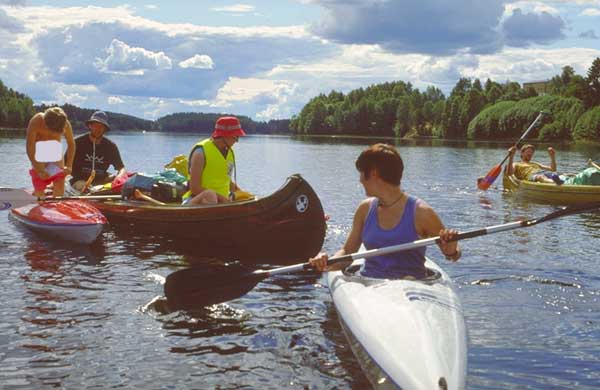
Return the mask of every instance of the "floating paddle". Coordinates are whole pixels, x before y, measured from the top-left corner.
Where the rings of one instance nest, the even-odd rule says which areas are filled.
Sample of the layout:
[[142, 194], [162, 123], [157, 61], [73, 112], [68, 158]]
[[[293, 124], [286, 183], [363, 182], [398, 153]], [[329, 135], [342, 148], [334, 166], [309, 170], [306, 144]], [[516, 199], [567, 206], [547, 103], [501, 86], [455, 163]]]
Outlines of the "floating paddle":
[[[484, 191], [487, 190], [500, 174], [502, 169], [502, 166], [510, 156], [509, 152], [505, 157], [501, 162], [501, 163], [493, 167], [487, 174], [484, 178], [478, 180], [477, 185], [479, 189]], [[532, 123], [514, 145], [517, 146], [528, 134], [532, 130], [536, 124], [546, 113], [541, 111]]]
[[85, 196], [73, 196], [57, 197], [37, 198], [26, 191], [22, 189], [17, 189], [0, 187], [0, 210], [7, 210], [20, 207], [40, 201], [82, 200], [100, 200], [121, 199], [121, 195], [107, 195]]
[[[167, 276], [164, 288], [165, 294], [172, 309], [198, 308], [231, 300], [241, 297], [251, 290], [261, 281], [271, 276], [281, 274], [312, 269], [309, 262], [267, 270], [257, 270], [251, 271], [244, 267], [238, 266], [226, 266], [215, 270], [199, 267], [195, 267], [178, 270]], [[525, 227], [529, 227], [556, 218], [592, 210], [600, 209], [600, 202], [596, 202], [565, 207], [539, 218], [513, 222], [460, 233], [455, 237], [454, 241]], [[368, 258], [436, 244], [440, 241], [439, 236], [407, 243], [330, 258], [327, 265], [364, 258]]]

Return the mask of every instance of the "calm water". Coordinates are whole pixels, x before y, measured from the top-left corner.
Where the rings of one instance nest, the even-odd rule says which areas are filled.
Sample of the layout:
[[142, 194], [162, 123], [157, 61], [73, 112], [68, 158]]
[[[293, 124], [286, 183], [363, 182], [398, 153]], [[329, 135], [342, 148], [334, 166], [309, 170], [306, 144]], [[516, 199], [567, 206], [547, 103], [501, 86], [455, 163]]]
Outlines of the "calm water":
[[[166, 313], [160, 306], [164, 276], [186, 264], [176, 246], [108, 230], [94, 246], [74, 248], [65, 243], [49, 242], [18, 227], [4, 215], [0, 215], [0, 317], [0, 388], [272, 388], [367, 388], [368, 384], [344, 339], [323, 277], [310, 273], [273, 278], [258, 285], [249, 295], [210, 311]], [[463, 241], [464, 257], [455, 265], [442, 260], [436, 247], [428, 250], [456, 281], [463, 304], [469, 333], [468, 389], [597, 389], [600, 385], [600, 260], [598, 253], [600, 213], [562, 218], [529, 228]], [[236, 147], [239, 185], [262, 196], [276, 190], [291, 173], [301, 173], [317, 191], [330, 218], [324, 249], [331, 253], [341, 246], [351, 224], [354, 209], [363, 196], [353, 161], [369, 141], [330, 140], [304, 141], [278, 137], [246, 137]], [[555, 207], [516, 200], [494, 187], [484, 194], [477, 192], [474, 181], [502, 159], [507, 148], [458, 144], [425, 146], [414, 144], [399, 144], [406, 166], [403, 188], [431, 203], [447, 225], [467, 230], [545, 214]], [[113, 135], [130, 170], [156, 172], [174, 155], [187, 152], [195, 137], [141, 134], [137, 135]], [[24, 139], [0, 139], [0, 186], [30, 187]], [[584, 165], [588, 157], [600, 155], [600, 148], [559, 150], [559, 168], [574, 171]]]

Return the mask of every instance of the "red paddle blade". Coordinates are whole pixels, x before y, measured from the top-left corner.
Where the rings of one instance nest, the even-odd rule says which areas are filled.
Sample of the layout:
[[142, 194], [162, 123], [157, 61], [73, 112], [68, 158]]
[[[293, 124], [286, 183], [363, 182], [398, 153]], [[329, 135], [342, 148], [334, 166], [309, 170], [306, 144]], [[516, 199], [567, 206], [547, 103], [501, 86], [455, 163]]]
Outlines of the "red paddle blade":
[[487, 175], [483, 178], [478, 179], [478, 183], [477, 184], [479, 189], [484, 191], [488, 189], [493, 183], [499, 175], [501, 172], [502, 168], [500, 164], [498, 164], [489, 171]]

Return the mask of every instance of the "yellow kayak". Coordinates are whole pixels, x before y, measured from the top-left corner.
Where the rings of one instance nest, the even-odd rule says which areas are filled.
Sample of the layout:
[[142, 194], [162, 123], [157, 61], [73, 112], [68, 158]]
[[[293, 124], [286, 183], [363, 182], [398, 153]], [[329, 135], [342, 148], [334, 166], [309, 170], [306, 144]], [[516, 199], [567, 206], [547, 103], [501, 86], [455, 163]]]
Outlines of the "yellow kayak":
[[569, 204], [593, 202], [600, 201], [600, 186], [582, 185], [558, 185], [551, 183], [546, 183], [532, 182], [518, 179], [513, 175], [509, 175], [503, 174], [503, 186], [505, 191], [514, 193], [527, 198], [548, 203]]

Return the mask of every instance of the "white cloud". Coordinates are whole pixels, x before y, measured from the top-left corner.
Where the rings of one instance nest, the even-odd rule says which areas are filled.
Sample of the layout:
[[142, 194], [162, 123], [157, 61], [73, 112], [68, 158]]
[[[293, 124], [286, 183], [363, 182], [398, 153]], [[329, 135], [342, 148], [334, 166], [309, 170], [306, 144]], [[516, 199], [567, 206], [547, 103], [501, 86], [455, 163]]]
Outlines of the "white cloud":
[[280, 96], [293, 90], [293, 86], [286, 83], [266, 79], [250, 78], [243, 79], [235, 77], [231, 77], [222, 88], [220, 88], [217, 94], [216, 100], [213, 104], [214, 106], [227, 107], [231, 106], [231, 102], [247, 102], [261, 95], [266, 94], [274, 96]]
[[206, 107], [210, 106], [211, 102], [208, 100], [201, 99], [199, 100], [181, 100], [180, 98], [179, 103], [180, 103], [186, 106], [197, 107]]
[[183, 61], [181, 61], [178, 65], [182, 68], [208, 69], [214, 69], [214, 63], [211, 57], [207, 55], [195, 55]]
[[592, 16], [590, 17], [600, 16], [600, 9], [596, 8], [585, 8], [580, 14], [580, 15], [585, 16]]
[[172, 60], [162, 52], [153, 52], [140, 47], [132, 47], [117, 39], [113, 39], [110, 45], [106, 50], [108, 55], [104, 60], [98, 59], [96, 63], [97, 68], [103, 72], [128, 75], [144, 75], [145, 72], [153, 70], [167, 70], [172, 68]]
[[147, 5], [145, 5], [144, 8], [152, 10], [157, 10], [158, 8], [158, 6], [157, 5], [149, 4]]
[[220, 7], [215, 7], [211, 9], [214, 11], [219, 12], [240, 13], [247, 13], [255, 11], [255, 7], [251, 5], [245, 4], [235, 4], [235, 5]]
[[123, 99], [117, 96], [109, 96], [107, 100], [108, 102], [108, 104], [112, 105], [121, 104], [125, 102]]

